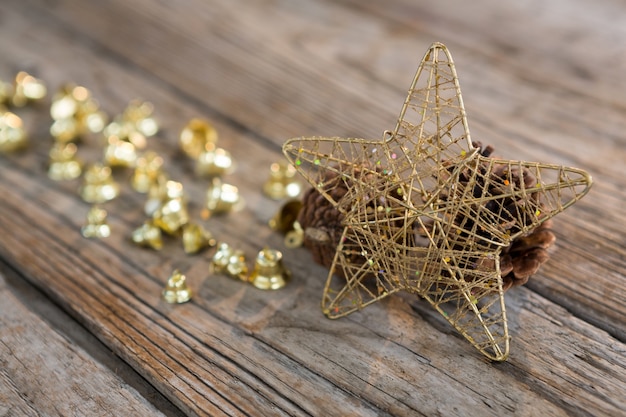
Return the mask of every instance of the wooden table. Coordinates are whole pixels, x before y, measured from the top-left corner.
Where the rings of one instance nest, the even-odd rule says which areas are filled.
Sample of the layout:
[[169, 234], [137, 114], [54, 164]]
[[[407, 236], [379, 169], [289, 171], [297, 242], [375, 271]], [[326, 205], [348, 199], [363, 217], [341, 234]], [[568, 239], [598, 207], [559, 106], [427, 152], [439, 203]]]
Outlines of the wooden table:
[[[118, 115], [132, 98], [151, 100], [162, 128], [148, 146], [163, 156], [169, 176], [183, 182], [190, 199], [192, 217], [199, 219], [207, 180], [194, 175], [192, 162], [177, 149], [177, 135], [191, 117], [210, 118], [220, 133], [219, 145], [232, 153], [238, 168], [223, 180], [238, 186], [247, 203], [246, 209], [204, 222], [216, 237], [242, 249], [250, 260], [265, 245], [283, 250], [294, 278], [285, 289], [268, 293], [209, 271], [210, 253], [186, 256], [178, 239], [168, 238], [161, 252], [135, 247], [129, 240], [130, 232], [144, 221], [143, 196], [130, 190], [127, 169], [115, 173], [122, 185], [122, 196], [106, 205], [113, 234], [105, 240], [86, 240], [79, 234], [89, 207], [76, 193], [80, 181], [56, 182], [46, 177], [50, 98], [41, 105], [15, 110], [25, 121], [32, 143], [26, 151], [0, 158], [0, 415], [410, 415], [624, 415], [626, 408], [626, 186], [626, 7], [616, 0], [500, 2], [450, 0], [426, 3], [403, 0], [385, 2], [339, 1], [242, 1], [4, 0], [0, 5], [0, 76], [7, 81], [22, 68], [44, 79], [52, 92], [68, 81], [88, 87], [109, 115]], [[266, 223], [282, 204], [261, 194], [271, 163], [282, 159], [281, 144], [290, 137], [320, 135], [376, 138], [393, 125], [423, 51], [434, 41], [445, 42], [455, 57], [473, 137], [494, 145], [501, 156], [578, 166], [592, 172], [595, 183], [589, 195], [555, 219], [557, 242], [550, 259], [526, 286], [505, 294], [512, 338], [509, 361], [489, 364], [426, 304], [413, 295], [395, 295], [341, 320], [327, 320], [318, 307], [326, 274], [305, 249], [287, 249]], [[175, 267], [184, 272], [196, 295], [189, 304], [168, 306], [159, 296], [165, 282]], [[89, 163], [99, 159], [101, 138], [94, 135], [79, 145], [80, 156]]]

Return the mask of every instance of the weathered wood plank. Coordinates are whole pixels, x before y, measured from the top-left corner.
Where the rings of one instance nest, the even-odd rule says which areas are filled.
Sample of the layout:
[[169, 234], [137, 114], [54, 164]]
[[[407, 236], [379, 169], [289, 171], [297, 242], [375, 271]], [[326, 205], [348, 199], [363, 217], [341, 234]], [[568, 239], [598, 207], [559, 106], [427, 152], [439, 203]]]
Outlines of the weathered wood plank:
[[[586, 409], [609, 415], [623, 407], [624, 368], [623, 344], [594, 328], [575, 319], [559, 307], [525, 290], [513, 300], [511, 322], [517, 348], [509, 363], [495, 367], [485, 363], [424, 305], [412, 304], [419, 316], [412, 314], [408, 303], [399, 298], [365, 310], [348, 320], [330, 321], [322, 319], [316, 303], [321, 284], [314, 276], [280, 295], [240, 288], [240, 284], [220, 277], [206, 277], [207, 260], [199, 260], [189, 276], [205, 276], [197, 302], [173, 309], [158, 299], [164, 273], [149, 275], [122, 254], [131, 250], [121, 242], [85, 242], [79, 254], [67, 249], [76, 246], [80, 221], [56, 210], [52, 204], [72, 197], [44, 188], [15, 170], [0, 169], [0, 192], [7, 192], [15, 183], [22, 183], [29, 192], [0, 207], [0, 230], [10, 239], [2, 250], [3, 257], [12, 259], [87, 323], [88, 327], [188, 412], [201, 414], [207, 411], [207, 403], [217, 406], [212, 412], [238, 413], [265, 410], [292, 412], [296, 403], [300, 411], [315, 414], [365, 413], [369, 403], [393, 414], [481, 412], [496, 415], [513, 411], [531, 414], [535, 407], [524, 411], [519, 402], [534, 406], [554, 415], [570, 412], [584, 414]], [[15, 232], [38, 220], [43, 224], [28, 237]], [[57, 231], [69, 225], [77, 232], [57, 237]], [[26, 216], [19, 216], [19, 207], [36, 206]], [[356, 397], [350, 402], [339, 398], [342, 392]], [[412, 397], [413, 392], [430, 393], [425, 397]], [[435, 398], [446, 398], [445, 404]]]
[[[96, 415], [165, 416], [135, 389], [127, 384], [118, 373], [121, 369], [114, 372], [95, 360], [91, 353], [78, 346], [32, 311], [34, 303], [48, 314], [45, 320], [56, 319], [70, 320], [67, 316], [48, 307], [43, 297], [29, 294], [26, 300], [21, 298], [26, 291], [13, 279], [8, 283], [5, 274], [6, 266], [0, 264], [0, 297], [2, 301], [0, 312], [0, 415], [7, 416], [66, 415]], [[157, 398], [156, 404], [170, 415], [179, 414], [172, 406]], [[144, 395], [157, 393], [142, 389]], [[123, 368], [127, 366], [119, 360], [118, 365]]]
[[[513, 339], [512, 360], [497, 366], [486, 364], [422, 303], [406, 296], [395, 297], [341, 321], [325, 320], [318, 309], [324, 273], [302, 249], [289, 254], [288, 265], [296, 272], [291, 286], [278, 293], [264, 293], [209, 273], [207, 256], [187, 257], [173, 240], [158, 254], [132, 247], [127, 240], [130, 229], [141, 222], [141, 197], [128, 192], [109, 205], [114, 236], [102, 242], [84, 241], [77, 232], [88, 208], [75, 197], [76, 183], [56, 184], [44, 178], [46, 122], [35, 113], [31, 122], [39, 126], [31, 152], [3, 160], [0, 166], [0, 195], [14, 196], [0, 204], [0, 228], [6, 237], [0, 245], [0, 255], [45, 290], [182, 409], [193, 414], [237, 413], [338, 415], [423, 414], [534, 415], [538, 410], [547, 415], [614, 415], [624, 409], [625, 239], [616, 225], [625, 221], [623, 178], [624, 141], [618, 133], [623, 126], [622, 96], [609, 103], [604, 90], [586, 92], [584, 80], [554, 79], [563, 60], [544, 58], [564, 38], [547, 38], [543, 53], [525, 50], [521, 34], [506, 40], [520, 50], [516, 55], [503, 54], [502, 44], [474, 46], [467, 34], [486, 22], [478, 19], [450, 39], [459, 68], [475, 137], [491, 137], [503, 155], [572, 163], [591, 169], [598, 183], [588, 198], [560, 217], [558, 250], [532, 286], [539, 294], [524, 288], [507, 295]], [[238, 184], [249, 201], [248, 209], [238, 215], [210, 220], [211, 230], [252, 254], [263, 245], [280, 246], [280, 239], [264, 225], [278, 204], [259, 196], [263, 170], [279, 156], [278, 147], [286, 137], [302, 134], [351, 134], [370, 137], [392, 124], [421, 51], [414, 52], [416, 42], [427, 46], [438, 31], [384, 11], [355, 12], [355, 6], [341, 7], [331, 2], [270, 3], [182, 2], [173, 5], [148, 2], [57, 2], [54, 9], [39, 1], [8, 1], [0, 5], [3, 21], [0, 49], [7, 63], [31, 63], [53, 86], [68, 78], [88, 85], [109, 110], [117, 111], [135, 95], [151, 99], [162, 117], [165, 132], [151, 146], [166, 156], [173, 177], [184, 180], [198, 214], [204, 183], [193, 178], [190, 165], [175, 152], [175, 134], [186, 120], [199, 112], [214, 118], [223, 137], [222, 145], [234, 153], [240, 166], [230, 178]], [[184, 269], [199, 294], [190, 305], [170, 307], [159, 300], [159, 290], [174, 266]], [[528, 74], [516, 59], [532, 57], [542, 57]], [[424, 10], [407, 3], [403, 16], [423, 16]], [[609, 81], [620, 82], [614, 67], [603, 72]], [[97, 158], [93, 141], [84, 147], [87, 158]], [[596, 14], [581, 17], [583, 27], [589, 28]], [[610, 51], [594, 49], [596, 60], [608, 57]], [[434, 22], [444, 14], [443, 10], [431, 10]], [[531, 9], [521, 10], [528, 22]], [[455, 20], [467, 12], [459, 8]], [[590, 102], [600, 105], [588, 112]]]
[[[408, 50], [408, 42], [428, 44], [440, 32], [393, 15], [388, 22], [379, 18], [393, 12], [364, 14], [322, 3], [304, 3], [298, 8], [278, 8], [191, 1], [177, 13], [149, 2], [130, 5], [113, 0], [88, 6], [68, 0], [54, 14], [71, 27], [69, 31], [84, 37], [142, 69], [184, 95], [191, 96], [278, 145], [288, 136], [322, 134], [374, 135], [391, 126], [421, 51]], [[613, 49], [595, 49], [591, 52], [570, 46], [563, 57], [546, 53], [567, 44], [568, 30], [551, 34], [549, 25], [541, 24], [542, 56], [533, 48], [519, 46], [516, 54], [506, 55], [504, 45], [486, 41], [483, 29], [471, 49], [466, 41], [456, 41], [461, 49], [453, 50], [459, 65], [474, 137], [495, 144], [505, 156], [578, 165], [590, 170], [597, 182], [589, 197], [557, 219], [557, 229], [574, 240], [592, 242], [584, 249], [591, 259], [604, 259], [595, 272], [586, 267], [578, 270], [574, 278], [561, 273], [547, 276], [543, 270], [532, 287], [624, 340], [626, 333], [625, 280], [611, 271], [613, 265], [624, 267], [626, 240], [612, 225], [626, 223], [626, 215], [620, 208], [626, 192], [615, 184], [624, 178], [623, 158], [626, 153], [624, 142], [614, 133], [626, 129], [619, 98], [608, 104], [606, 95], [598, 89], [582, 87], [592, 81], [568, 80], [576, 50], [582, 65], [611, 60]], [[471, 33], [470, 28], [486, 26], [485, 21], [465, 19], [465, 8], [443, 8], [426, 11], [405, 5], [391, 10], [403, 10], [405, 16], [429, 16], [429, 20], [469, 25], [462, 33]], [[346, 34], [343, 22], [373, 43], [368, 47], [382, 55], [354, 52], [354, 39]], [[580, 291], [578, 287], [611, 288], [622, 297], [604, 297], [604, 291]], [[590, 29], [605, 10], [579, 16]], [[124, 30], [111, 32], [106, 19], [98, 18], [109, 12]], [[606, 75], [608, 84], [620, 84], [613, 68]], [[534, 9], [530, 7], [515, 10], [530, 21]], [[472, 17], [489, 8], [472, 5]], [[565, 264], [570, 266], [569, 251], [561, 251]], [[557, 20], [559, 8], [545, 12]], [[533, 71], [524, 71], [520, 62], [529, 63]], [[602, 201], [603, 212], [599, 215], [597, 201]], [[575, 234], [585, 230], [584, 239]], [[590, 78], [603, 79], [605, 73]], [[348, 60], [341, 52], [350, 51]]]

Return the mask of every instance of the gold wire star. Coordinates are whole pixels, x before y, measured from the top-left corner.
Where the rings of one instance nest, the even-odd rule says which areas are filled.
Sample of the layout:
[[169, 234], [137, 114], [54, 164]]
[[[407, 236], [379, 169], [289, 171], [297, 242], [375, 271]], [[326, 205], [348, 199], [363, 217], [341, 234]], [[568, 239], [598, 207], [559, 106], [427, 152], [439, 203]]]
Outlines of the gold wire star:
[[325, 286], [322, 303], [323, 312], [330, 318], [342, 317], [400, 290], [408, 291], [424, 298], [477, 349], [488, 358], [499, 361], [505, 360], [509, 352], [509, 339], [499, 262], [500, 251], [518, 237], [526, 234], [582, 197], [591, 187], [591, 176], [582, 170], [547, 164], [485, 158], [472, 143], [455, 68], [450, 54], [444, 45], [435, 42], [427, 51], [418, 69], [394, 130], [385, 132], [382, 140], [373, 140], [317, 137], [290, 139], [282, 150], [293, 165], [343, 216], [343, 231]]

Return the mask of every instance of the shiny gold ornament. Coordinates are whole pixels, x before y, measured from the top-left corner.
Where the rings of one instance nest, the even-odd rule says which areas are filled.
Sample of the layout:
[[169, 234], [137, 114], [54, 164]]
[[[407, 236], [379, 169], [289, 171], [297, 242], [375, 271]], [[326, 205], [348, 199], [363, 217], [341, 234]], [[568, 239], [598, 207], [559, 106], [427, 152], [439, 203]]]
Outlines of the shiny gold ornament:
[[6, 153], [15, 151], [26, 146], [27, 142], [27, 135], [21, 118], [13, 113], [8, 111], [3, 111], [0, 115], [0, 153]]
[[286, 202], [269, 222], [270, 228], [285, 235], [284, 244], [290, 248], [295, 248], [301, 246], [303, 241], [304, 233], [303, 229], [297, 221], [298, 216], [302, 208], [303, 204], [300, 200], [291, 200]]
[[121, 140], [116, 136], [109, 136], [107, 139], [107, 144], [104, 151], [104, 160], [107, 165], [114, 167], [133, 167], [137, 160], [137, 152], [135, 147], [136, 146], [129, 142]]
[[[163, 202], [167, 200], [167, 196], [168, 190], [167, 185], [170, 181], [166, 173], [161, 171], [160, 171], [151, 185], [148, 191], [148, 197], [144, 206], [144, 212], [151, 217], [158, 208], [160, 208]], [[180, 185], [181, 192], [182, 194], [182, 184], [176, 182], [176, 184]]]
[[155, 136], [159, 129], [158, 121], [154, 118], [154, 108], [153, 104], [147, 101], [136, 100], [132, 100], [128, 105], [123, 114], [122, 118], [125, 122], [133, 124], [136, 131], [147, 137]]
[[107, 213], [105, 210], [100, 208], [94, 205], [87, 213], [87, 224], [82, 227], [81, 231], [82, 235], [86, 238], [105, 238], [110, 236], [110, 226], [106, 223]]
[[165, 287], [162, 292], [162, 296], [165, 301], [171, 304], [179, 304], [184, 303], [190, 300], [192, 296], [192, 290], [187, 286], [186, 277], [177, 270], [175, 270], [169, 278]]
[[97, 133], [103, 130], [107, 117], [105, 113], [99, 110], [99, 104], [96, 100], [92, 98], [90, 91], [84, 87], [69, 84], [62, 87], [54, 96], [50, 111], [52, 117], [54, 121], [50, 129], [50, 133], [57, 141], [66, 142], [72, 141], [85, 134], [90, 133]]
[[257, 288], [264, 290], [276, 290], [284, 287], [290, 278], [290, 273], [284, 267], [282, 263], [282, 253], [276, 250], [265, 248], [258, 253], [255, 263], [255, 267], [248, 280], [253, 285]]
[[156, 182], [149, 192], [148, 199], [145, 206], [146, 213], [152, 217], [157, 225], [164, 231], [169, 234], [174, 234], [189, 221], [189, 217], [187, 207], [187, 203], [182, 184], [179, 182], [168, 180], [165, 175], [157, 177], [157, 182]]
[[161, 250], [163, 246], [162, 235], [161, 229], [157, 226], [155, 224], [153, 220], [147, 220], [143, 225], [133, 231], [131, 237], [132, 241], [136, 244], [140, 246], [151, 248], [157, 250]]
[[211, 233], [199, 224], [190, 222], [183, 226], [183, 233], [182, 237], [184, 250], [187, 254], [195, 254], [205, 248], [216, 246], [216, 242]]
[[[385, 132], [381, 140], [312, 137], [288, 140], [283, 148], [285, 155], [312, 186], [342, 214], [344, 227], [323, 293], [322, 309], [329, 318], [343, 317], [398, 291], [405, 291], [425, 299], [462, 335], [488, 359], [503, 361], [509, 354], [509, 338], [499, 261], [501, 249], [573, 204], [586, 194], [592, 183], [590, 175], [583, 170], [555, 165], [520, 161], [497, 160], [483, 156], [472, 143], [455, 68], [450, 54], [444, 45], [436, 43], [429, 48], [418, 69], [394, 130]], [[525, 188], [526, 176], [537, 178], [536, 186]]]
[[270, 177], [263, 186], [263, 190], [266, 196], [278, 200], [288, 197], [294, 198], [298, 196], [302, 189], [302, 185], [295, 178], [297, 171], [292, 165], [283, 162], [279, 163], [273, 163], [270, 168]]
[[286, 233], [284, 241], [285, 246], [289, 248], [296, 248], [302, 246], [304, 238], [304, 231], [298, 221], [293, 222], [293, 229]]
[[214, 272], [225, 274], [233, 278], [236, 278], [243, 281], [247, 281], [247, 277], [248, 269], [243, 251], [239, 250], [235, 250], [226, 243], [222, 243], [218, 245], [216, 252], [212, 258], [211, 265]]
[[132, 187], [137, 191], [141, 193], [148, 193], [153, 185], [156, 184], [163, 165], [163, 160], [157, 153], [150, 151], [137, 159], [135, 164], [135, 168], [131, 182]]
[[210, 214], [217, 214], [240, 210], [244, 204], [243, 199], [240, 198], [238, 188], [232, 185], [223, 183], [219, 178], [213, 178], [212, 182], [207, 191], [206, 200], [206, 207]]
[[18, 107], [24, 107], [28, 102], [38, 101], [44, 98], [48, 92], [44, 82], [23, 71], [21, 71], [16, 74], [11, 101], [12, 105]]
[[[9, 106], [11, 103], [11, 99], [13, 95], [14, 91], [13, 85], [11, 83], [0, 80], [0, 106]], [[2, 110], [5, 111], [7, 110]]]
[[112, 176], [111, 168], [100, 164], [94, 164], [85, 171], [83, 184], [80, 190], [80, 194], [84, 201], [91, 203], [102, 203], [113, 199], [118, 196], [120, 189], [119, 185], [115, 181]]
[[182, 129], [179, 139], [179, 144], [181, 149], [185, 154], [193, 159], [198, 159], [202, 153], [206, 150], [209, 144], [215, 145], [218, 139], [217, 131], [212, 124], [206, 120], [198, 118], [195, 118], [190, 120], [188, 124]]
[[153, 213], [154, 224], [160, 228], [165, 232], [169, 234], [174, 234], [180, 230], [183, 226], [189, 222], [189, 218], [186, 201], [182, 198], [174, 198], [166, 201]]
[[294, 229], [294, 225], [302, 208], [303, 204], [300, 200], [289, 200], [281, 206], [279, 210], [268, 223], [271, 229], [284, 234]]
[[203, 152], [201, 152], [196, 161], [196, 165], [195, 170], [197, 175], [211, 177], [220, 176], [226, 173], [232, 169], [233, 163], [230, 153], [222, 148], [216, 148], [213, 143], [208, 143]]
[[50, 161], [49, 160], [48, 177], [56, 181], [70, 180], [77, 178], [82, 174], [82, 163], [76, 158], [77, 146], [73, 143], [55, 143], [49, 153]]
[[159, 128], [157, 120], [153, 116], [154, 107], [150, 102], [137, 100], [132, 100], [125, 109], [122, 115], [117, 116], [110, 124], [106, 126], [103, 133], [106, 137], [115, 136], [121, 140], [132, 143], [138, 149], [143, 149], [147, 144], [147, 137], [153, 136], [157, 133]]

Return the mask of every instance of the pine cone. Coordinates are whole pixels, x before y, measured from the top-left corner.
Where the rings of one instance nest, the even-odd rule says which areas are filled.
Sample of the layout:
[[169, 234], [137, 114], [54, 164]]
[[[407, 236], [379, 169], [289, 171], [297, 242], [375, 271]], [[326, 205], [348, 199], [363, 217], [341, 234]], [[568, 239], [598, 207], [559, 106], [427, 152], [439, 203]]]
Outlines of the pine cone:
[[[343, 215], [325, 198], [315, 188], [311, 188], [303, 195], [303, 207], [298, 216], [298, 221], [304, 230], [304, 237], [303, 244], [311, 251], [314, 261], [328, 268], [331, 266], [343, 231]], [[500, 266], [504, 290], [520, 285], [524, 285], [529, 279], [549, 257], [548, 248], [553, 245], [556, 239], [551, 230], [552, 221], [546, 221], [526, 235], [513, 240], [510, 245], [502, 250], [500, 256]], [[508, 173], [503, 170], [507, 167], [495, 165], [490, 175], [511, 178], [514, 185], [520, 187], [522, 180], [526, 189], [532, 188], [536, 183], [536, 179], [530, 171]], [[339, 181], [329, 192], [336, 202], [347, 193], [350, 182]], [[494, 149], [490, 146], [482, 147], [481, 143], [473, 143], [484, 157], [491, 157]], [[505, 206], [509, 213], [516, 213], [516, 201], [505, 201]], [[336, 172], [326, 172], [325, 183], [337, 176]], [[509, 232], [513, 234], [519, 231], [518, 226], [512, 222]], [[460, 183], [468, 184], [469, 176], [461, 174]], [[505, 192], [495, 189], [490, 189], [491, 194], [495, 195]], [[476, 193], [483, 193], [478, 183]], [[335, 271], [340, 276], [344, 276], [344, 271]], [[365, 259], [354, 259], [355, 262], [361, 262]]]

